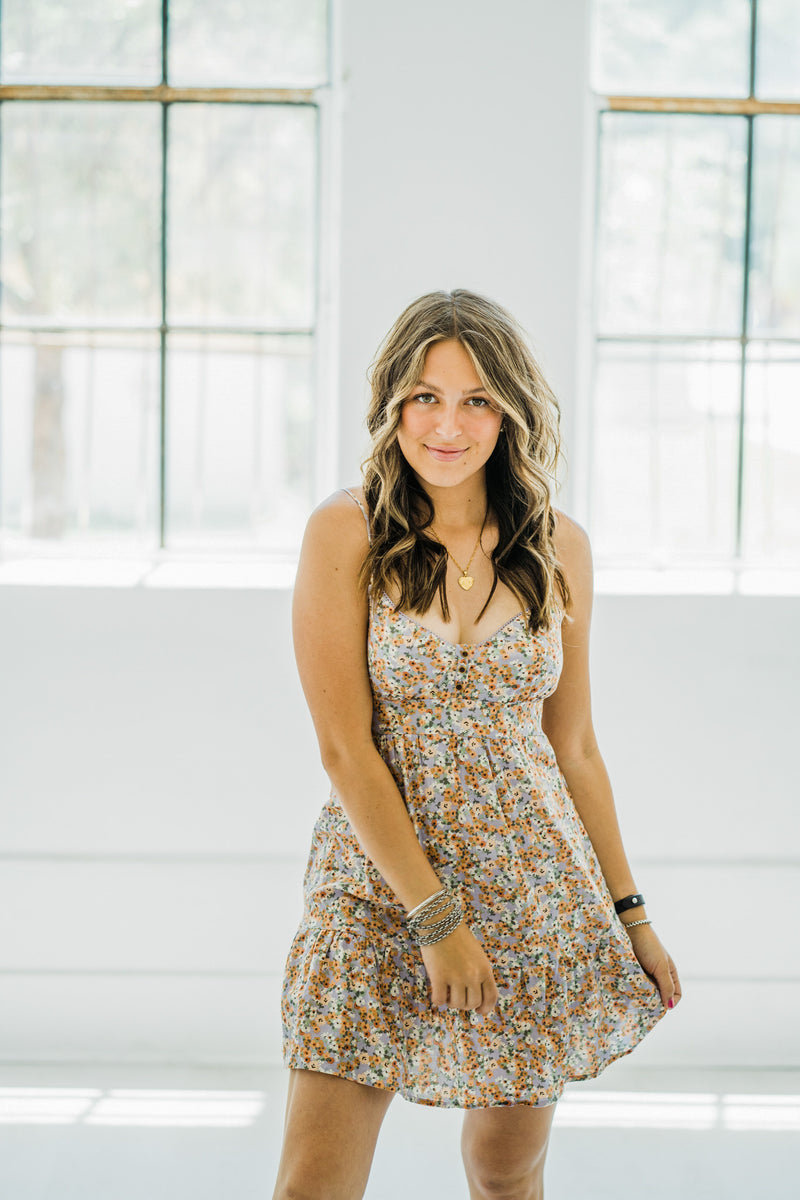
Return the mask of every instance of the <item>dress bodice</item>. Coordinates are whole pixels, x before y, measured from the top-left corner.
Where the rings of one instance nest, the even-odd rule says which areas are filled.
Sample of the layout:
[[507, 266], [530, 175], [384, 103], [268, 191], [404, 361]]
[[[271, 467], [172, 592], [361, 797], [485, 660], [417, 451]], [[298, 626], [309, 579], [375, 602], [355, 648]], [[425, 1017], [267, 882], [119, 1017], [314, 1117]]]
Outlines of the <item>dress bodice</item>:
[[527, 624], [528, 612], [517, 613], [485, 640], [472, 644], [458, 644], [448, 641], [398, 609], [385, 591], [371, 603], [368, 642], [368, 660], [375, 707], [373, 730], [399, 723], [452, 728], [455, 724], [484, 733], [541, 728], [541, 703], [557, 686], [563, 662], [560, 626], [561, 609], [557, 605], [550, 627], [532, 634]]

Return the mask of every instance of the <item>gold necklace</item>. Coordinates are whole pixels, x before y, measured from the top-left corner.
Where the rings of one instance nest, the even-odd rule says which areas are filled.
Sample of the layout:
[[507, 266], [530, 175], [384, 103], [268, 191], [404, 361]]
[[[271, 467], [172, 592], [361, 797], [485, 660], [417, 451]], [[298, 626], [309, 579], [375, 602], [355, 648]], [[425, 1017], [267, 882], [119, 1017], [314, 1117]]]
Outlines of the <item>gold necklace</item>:
[[446, 552], [462, 573], [457, 579], [459, 585], [464, 591], [468, 590], [473, 586], [474, 578], [468, 574], [469, 568], [480, 543], [488, 512], [488, 504], [475, 546], [465, 569], [457, 561], [442, 541], [431, 525], [431, 530], [446, 550]]

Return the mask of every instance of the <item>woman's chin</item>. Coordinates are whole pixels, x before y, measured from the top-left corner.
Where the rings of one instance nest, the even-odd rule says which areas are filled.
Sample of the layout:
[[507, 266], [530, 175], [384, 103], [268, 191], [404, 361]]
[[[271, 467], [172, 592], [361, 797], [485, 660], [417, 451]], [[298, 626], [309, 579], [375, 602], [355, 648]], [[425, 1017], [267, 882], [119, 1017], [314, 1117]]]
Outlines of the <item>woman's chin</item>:
[[444, 464], [438, 465], [430, 463], [414, 463], [410, 464], [419, 482], [424, 485], [437, 488], [449, 488], [463, 484], [481, 469], [463, 466], [456, 470], [450, 465]]

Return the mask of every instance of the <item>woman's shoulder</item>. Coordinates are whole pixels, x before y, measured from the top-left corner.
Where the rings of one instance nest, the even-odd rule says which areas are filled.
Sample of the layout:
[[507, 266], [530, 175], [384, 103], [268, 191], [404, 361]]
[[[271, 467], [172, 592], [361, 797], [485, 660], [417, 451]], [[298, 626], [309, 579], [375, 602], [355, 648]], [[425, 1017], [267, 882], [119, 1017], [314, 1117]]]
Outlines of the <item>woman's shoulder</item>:
[[[352, 499], [356, 498], [357, 502], [362, 508], [366, 509], [366, 502], [363, 485], [349, 485], [351, 486], [341, 488], [332, 494], [332, 498], [338, 497], [343, 501], [353, 507]], [[350, 493], [350, 499], [348, 500], [346, 493]]]
[[593, 571], [591, 545], [587, 531], [580, 523], [561, 510], [553, 508], [556, 522], [553, 534], [553, 543], [557, 560], [567, 583], [571, 598], [569, 608], [573, 612], [577, 595], [585, 593], [591, 594], [593, 587]]
[[[359, 508], [362, 514], [366, 512], [366, 504], [363, 487], [359, 485], [337, 488], [318, 504], [314, 511], [316, 513], [320, 512], [336, 514], [354, 514], [359, 517]], [[360, 518], [363, 524], [363, 514]]]
[[307, 524], [307, 534], [324, 540], [329, 539], [351, 543], [358, 549], [368, 538], [365, 517], [366, 506], [362, 487], [355, 486], [347, 488], [338, 488], [318, 503], [310, 515]]
[[553, 507], [552, 511], [556, 519], [553, 533], [553, 537], [558, 557], [579, 557], [590, 551], [589, 535], [581, 524], [562, 510]]

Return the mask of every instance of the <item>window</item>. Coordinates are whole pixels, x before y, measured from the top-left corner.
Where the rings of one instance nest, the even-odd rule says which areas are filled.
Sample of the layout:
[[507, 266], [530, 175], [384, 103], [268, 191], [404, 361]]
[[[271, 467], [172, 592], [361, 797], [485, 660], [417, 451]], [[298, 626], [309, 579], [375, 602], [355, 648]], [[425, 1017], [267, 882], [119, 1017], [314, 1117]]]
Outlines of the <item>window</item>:
[[296, 548], [314, 490], [316, 381], [324, 354], [320, 285], [326, 108], [329, 79], [329, 20], [327, 0], [162, 0], [2, 0], [0, 11], [0, 542], [3, 551], [50, 548], [54, 553], [232, 549], [278, 555]]
[[594, 268], [592, 426], [589, 505], [596, 558], [606, 567], [718, 565], [779, 568], [800, 563], [800, 6], [789, 0], [595, 0], [593, 30], [593, 88], [598, 96], [597, 204]]

